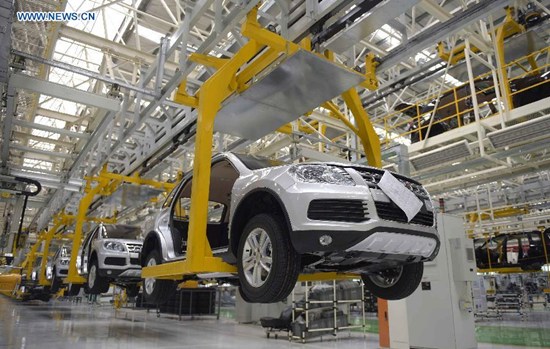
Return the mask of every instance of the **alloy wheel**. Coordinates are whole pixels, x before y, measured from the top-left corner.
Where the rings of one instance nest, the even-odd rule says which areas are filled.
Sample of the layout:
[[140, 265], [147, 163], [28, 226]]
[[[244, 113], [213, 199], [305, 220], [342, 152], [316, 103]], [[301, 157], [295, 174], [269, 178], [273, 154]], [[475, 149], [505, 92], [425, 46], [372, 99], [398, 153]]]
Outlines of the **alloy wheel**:
[[245, 278], [250, 285], [256, 288], [261, 287], [267, 280], [270, 274], [272, 266], [272, 244], [268, 234], [263, 228], [256, 228], [250, 232], [250, 233], [246, 239], [243, 253], [241, 261]]

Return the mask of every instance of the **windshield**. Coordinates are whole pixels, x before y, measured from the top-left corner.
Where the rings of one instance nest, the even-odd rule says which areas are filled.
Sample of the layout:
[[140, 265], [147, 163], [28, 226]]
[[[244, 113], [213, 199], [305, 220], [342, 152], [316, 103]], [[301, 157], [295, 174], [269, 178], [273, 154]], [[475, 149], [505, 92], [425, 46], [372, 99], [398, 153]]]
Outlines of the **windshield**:
[[266, 158], [240, 154], [234, 154], [245, 166], [251, 170], [255, 170], [265, 168], [285, 165], [284, 161], [274, 160]]
[[104, 227], [105, 229], [102, 234], [102, 238], [125, 239], [140, 239], [142, 234], [142, 230], [138, 227], [127, 225], [105, 225]]
[[71, 251], [72, 250], [68, 247], [64, 246], [61, 249], [61, 257], [70, 257]]

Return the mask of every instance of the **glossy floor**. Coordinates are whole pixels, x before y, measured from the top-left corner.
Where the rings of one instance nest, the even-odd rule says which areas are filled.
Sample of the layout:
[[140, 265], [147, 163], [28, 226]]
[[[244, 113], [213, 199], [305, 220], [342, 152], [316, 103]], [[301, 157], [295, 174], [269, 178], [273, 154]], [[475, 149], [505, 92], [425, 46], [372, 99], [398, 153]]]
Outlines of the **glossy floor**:
[[[128, 311], [116, 312], [108, 306], [90, 306], [86, 304], [75, 305], [65, 302], [36, 303], [32, 302], [22, 303], [0, 296], [0, 349], [66, 348], [91, 349], [111, 348], [128, 349], [153, 348], [157, 349], [174, 348], [260, 348], [264, 349], [285, 347], [290, 348], [377, 348], [378, 339], [376, 334], [346, 333], [337, 338], [325, 337], [323, 341], [313, 340], [305, 344], [288, 342], [284, 337], [277, 339], [267, 339], [264, 332], [259, 326], [238, 324], [232, 319], [224, 318], [217, 320], [207, 317], [200, 319], [179, 321], [175, 318], [164, 316], [157, 318], [155, 314], [142, 311]], [[478, 348], [500, 348], [504, 349], [527, 348], [504, 345], [480, 344]]]

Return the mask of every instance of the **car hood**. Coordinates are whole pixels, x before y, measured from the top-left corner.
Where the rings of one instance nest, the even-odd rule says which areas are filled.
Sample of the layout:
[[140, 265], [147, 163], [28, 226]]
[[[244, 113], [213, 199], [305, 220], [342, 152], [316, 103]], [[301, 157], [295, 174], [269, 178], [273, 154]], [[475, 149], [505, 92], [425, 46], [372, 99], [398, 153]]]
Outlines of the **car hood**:
[[103, 239], [102, 242], [108, 242], [112, 241], [119, 242], [127, 244], [134, 244], [143, 245], [143, 241], [142, 240], [128, 239], [106, 238], [108, 239]]
[[[293, 166], [300, 165], [324, 165], [341, 167], [352, 168], [358, 170], [366, 170], [377, 173], [382, 174], [387, 171], [397, 178], [411, 182], [419, 185], [423, 185], [415, 180], [411, 178], [392, 171], [387, 170], [373, 167], [369, 166], [352, 163], [338, 162], [303, 162], [305, 163], [292, 164], [274, 167], [272, 168], [285, 168], [283, 167], [289, 168]], [[252, 172], [266, 170], [264, 169], [259, 169]]]

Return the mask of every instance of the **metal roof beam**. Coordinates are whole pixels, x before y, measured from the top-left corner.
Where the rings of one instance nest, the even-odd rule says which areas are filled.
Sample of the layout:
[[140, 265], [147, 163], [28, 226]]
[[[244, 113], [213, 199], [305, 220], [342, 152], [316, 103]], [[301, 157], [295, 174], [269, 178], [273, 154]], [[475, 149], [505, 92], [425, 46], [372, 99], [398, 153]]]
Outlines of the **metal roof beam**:
[[15, 131], [13, 131], [14, 136], [21, 139], [26, 138], [39, 142], [48, 143], [67, 148], [72, 148], [74, 145], [74, 143], [62, 141], [55, 139], [45, 137], [37, 136], [27, 132]]
[[421, 51], [459, 31], [471, 24], [488, 16], [493, 12], [501, 9], [510, 3], [511, 0], [483, 0], [463, 11], [455, 13], [453, 17], [446, 21], [433, 26], [417, 35], [406, 43], [401, 45], [390, 51], [389, 54], [381, 59], [381, 63], [377, 68], [378, 72], [388, 69], [405, 60], [411, 56]]
[[74, 157], [74, 155], [69, 153], [62, 153], [39, 149], [18, 144], [12, 144], [11, 147], [13, 149], [31, 153], [40, 154], [53, 157], [56, 158], [63, 158], [70, 159]]
[[82, 138], [86, 139], [90, 138], [90, 135], [86, 133], [80, 133], [72, 131], [66, 129], [62, 129], [54, 127], [36, 123], [29, 122], [24, 120], [14, 119], [13, 122], [16, 125], [27, 128], [32, 129], [42, 130], [48, 132], [55, 133], [70, 137], [77, 138]]
[[85, 105], [107, 110], [116, 111], [120, 110], [120, 101], [115, 99], [109, 98], [67, 86], [47, 81], [26, 75], [18, 73], [12, 75], [9, 82], [16, 88], [28, 90], [53, 97]]
[[36, 110], [36, 114], [42, 116], [72, 123], [73, 123], [81, 119], [77, 116], [72, 115], [55, 111], [53, 110], [43, 108], [39, 108]]

